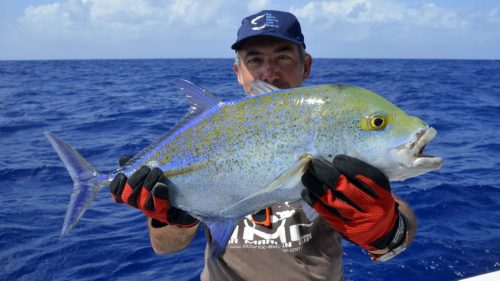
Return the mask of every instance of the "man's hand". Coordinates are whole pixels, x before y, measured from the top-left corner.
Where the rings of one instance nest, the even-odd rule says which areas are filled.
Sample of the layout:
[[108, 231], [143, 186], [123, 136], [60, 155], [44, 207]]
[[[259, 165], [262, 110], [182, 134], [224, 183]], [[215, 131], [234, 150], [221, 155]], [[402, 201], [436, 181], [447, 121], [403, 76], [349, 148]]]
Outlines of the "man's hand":
[[158, 167], [151, 170], [148, 166], [143, 166], [128, 178], [122, 173], [117, 174], [110, 185], [110, 191], [113, 198], [117, 203], [125, 203], [133, 207], [141, 210], [147, 216], [152, 218], [152, 227], [161, 227], [168, 224], [183, 227], [191, 227], [197, 224], [199, 221], [191, 216], [187, 213], [179, 209], [173, 207], [169, 204], [168, 181]]
[[313, 159], [311, 165], [302, 178], [302, 182], [306, 188], [302, 192], [303, 199], [315, 209], [330, 225], [347, 239], [367, 250], [380, 253], [380, 250], [391, 250], [403, 243], [406, 233], [405, 219], [399, 214], [398, 205], [394, 200], [388, 180], [383, 173], [374, 167], [360, 160], [343, 155], [334, 157], [333, 165], [321, 159]]

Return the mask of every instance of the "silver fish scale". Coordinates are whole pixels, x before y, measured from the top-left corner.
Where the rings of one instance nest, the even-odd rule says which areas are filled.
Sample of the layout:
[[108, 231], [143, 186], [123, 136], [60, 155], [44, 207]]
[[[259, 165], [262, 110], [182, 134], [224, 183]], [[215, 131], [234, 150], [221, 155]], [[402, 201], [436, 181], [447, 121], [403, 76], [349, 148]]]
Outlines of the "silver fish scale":
[[311, 153], [315, 124], [324, 94], [317, 96], [315, 102], [310, 102], [311, 95], [303, 92], [292, 91], [287, 93], [263, 96], [234, 103], [223, 104], [218, 110], [214, 110], [201, 119], [192, 127], [184, 128], [163, 146], [158, 148], [150, 160], [157, 161], [168, 177], [175, 185], [170, 191], [172, 204], [202, 219], [218, 219], [237, 218], [274, 203], [299, 199], [302, 186], [298, 185], [295, 189], [279, 190], [259, 194], [259, 192], [295, 163], [306, 152]]

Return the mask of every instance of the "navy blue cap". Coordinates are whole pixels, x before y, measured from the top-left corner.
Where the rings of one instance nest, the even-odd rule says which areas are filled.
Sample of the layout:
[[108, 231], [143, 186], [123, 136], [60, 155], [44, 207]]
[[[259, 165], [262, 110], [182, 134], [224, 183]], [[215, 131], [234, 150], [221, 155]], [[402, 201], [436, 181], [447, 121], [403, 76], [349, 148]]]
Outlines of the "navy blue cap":
[[242, 24], [237, 33], [237, 41], [230, 47], [236, 51], [244, 40], [257, 36], [269, 36], [284, 39], [303, 46], [305, 49], [304, 37], [302, 33], [300, 24], [296, 17], [292, 14], [287, 12], [271, 10], [265, 10], [247, 17], [242, 20]]

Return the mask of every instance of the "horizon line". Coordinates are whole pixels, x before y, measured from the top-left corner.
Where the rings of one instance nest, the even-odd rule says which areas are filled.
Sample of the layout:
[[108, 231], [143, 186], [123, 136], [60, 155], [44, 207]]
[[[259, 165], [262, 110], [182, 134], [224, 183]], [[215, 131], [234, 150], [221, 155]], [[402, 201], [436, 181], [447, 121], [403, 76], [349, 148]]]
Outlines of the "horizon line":
[[[4, 59], [0, 58], [0, 62], [33, 61], [87, 61], [110, 60], [205, 60], [203, 59], [212, 60], [228, 60], [226, 59], [234, 60], [234, 57], [165, 57], [163, 58], [40, 58]], [[325, 60], [323, 59], [330, 60], [456, 60], [479, 61], [496, 61], [500, 60], [500, 58], [432, 58], [428, 58], [410, 57], [406, 58], [402, 57], [313, 57], [313, 60]]]

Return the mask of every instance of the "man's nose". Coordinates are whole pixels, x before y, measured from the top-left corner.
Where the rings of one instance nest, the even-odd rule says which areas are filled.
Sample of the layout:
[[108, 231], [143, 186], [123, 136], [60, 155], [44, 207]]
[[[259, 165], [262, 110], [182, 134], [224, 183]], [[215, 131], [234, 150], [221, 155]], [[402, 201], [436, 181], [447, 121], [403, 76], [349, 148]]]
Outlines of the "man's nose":
[[280, 78], [279, 69], [272, 61], [268, 60], [267, 60], [263, 66], [260, 79], [265, 82], [267, 83], [271, 83], [279, 79]]

